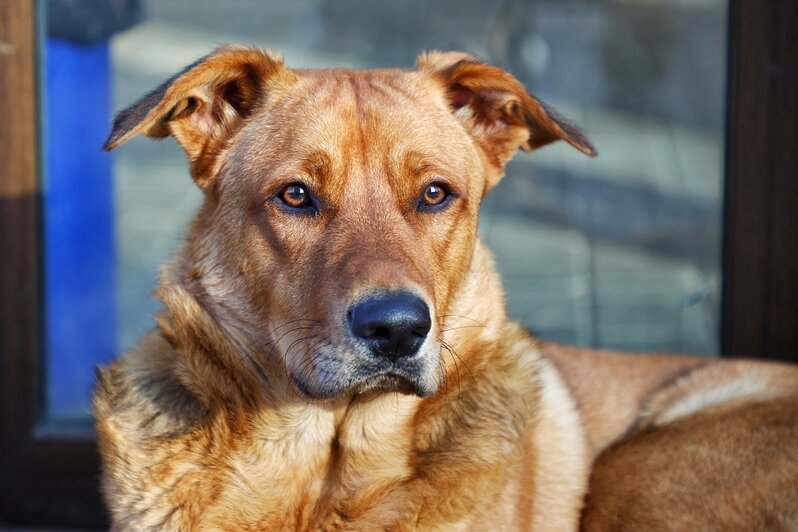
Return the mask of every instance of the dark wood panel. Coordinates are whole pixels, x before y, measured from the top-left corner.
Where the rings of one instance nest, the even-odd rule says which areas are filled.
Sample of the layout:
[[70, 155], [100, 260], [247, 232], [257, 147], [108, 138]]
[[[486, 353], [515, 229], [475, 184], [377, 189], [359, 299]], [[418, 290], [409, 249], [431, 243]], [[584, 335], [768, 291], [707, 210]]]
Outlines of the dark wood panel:
[[19, 0], [0, 1], [0, 107], [3, 117], [0, 131], [0, 251], [0, 356], [0, 450], [29, 435], [35, 421], [38, 405], [36, 392], [38, 323], [37, 303], [39, 286], [37, 160], [36, 58], [35, 51], [34, 2]]
[[0, 530], [3, 524], [26, 526], [91, 529], [107, 529], [106, 515], [99, 493], [99, 480], [100, 464], [95, 442], [91, 439], [40, 438], [17, 450], [12, 459], [0, 458]]
[[41, 303], [40, 202], [38, 171], [39, 150], [38, 135], [37, 57], [35, 7], [37, 3], [30, 0], [1, 0], [0, 5], [0, 189], [0, 528], [6, 525], [83, 528], [105, 526], [105, 516], [98, 490], [99, 464], [95, 442], [90, 438], [49, 437], [36, 430], [41, 413], [44, 382], [41, 369]]
[[727, 147], [726, 205], [724, 261], [725, 268], [723, 334], [724, 352], [734, 356], [750, 356], [798, 361], [798, 126], [798, 3], [793, 0], [771, 0], [767, 2], [751, 2], [732, 0], [730, 7], [729, 115]]

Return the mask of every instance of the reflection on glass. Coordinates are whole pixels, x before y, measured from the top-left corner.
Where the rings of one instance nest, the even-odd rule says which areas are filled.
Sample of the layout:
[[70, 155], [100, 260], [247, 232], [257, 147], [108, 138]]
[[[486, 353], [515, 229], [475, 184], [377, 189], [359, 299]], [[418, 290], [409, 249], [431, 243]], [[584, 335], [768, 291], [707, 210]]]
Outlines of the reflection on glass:
[[[545, 339], [614, 348], [716, 354], [718, 347], [720, 205], [725, 48], [725, 1], [705, 0], [699, 2], [516, 0], [492, 3], [473, 1], [378, 3], [359, 0], [270, 3], [247, 0], [179, 0], [160, 2], [143, 2], [140, 22], [109, 40], [114, 110], [125, 106], [222, 42], [243, 42], [281, 51], [290, 67], [347, 66], [357, 68], [412, 65], [419, 52], [428, 48], [465, 50], [509, 69], [539, 96], [583, 128], [599, 150], [599, 158], [590, 160], [560, 145], [516, 157], [505, 178], [484, 203], [480, 231], [497, 258], [505, 282], [510, 312]], [[111, 274], [81, 281], [106, 293], [100, 312], [73, 305], [75, 315], [98, 315], [95, 330], [109, 333], [114, 348], [94, 344], [81, 355], [58, 347], [74, 340], [67, 332], [53, 330], [49, 340], [50, 394], [49, 413], [52, 418], [75, 418], [88, 412], [86, 387], [74, 388], [72, 382], [91, 382], [91, 365], [131, 346], [151, 325], [159, 304], [151, 297], [159, 267], [175, 248], [202, 195], [188, 176], [184, 156], [174, 142], [136, 139], [114, 154], [109, 204], [115, 216], [101, 217], [85, 204], [89, 197], [81, 192], [68, 195], [70, 208], [84, 215], [82, 234], [105, 243]], [[101, 171], [87, 168], [82, 183], [105, 180]], [[83, 71], [84, 78], [101, 85], [102, 75]], [[48, 154], [63, 140], [48, 134]], [[58, 388], [74, 390], [68, 405]], [[49, 103], [60, 97], [57, 88], [46, 96]], [[58, 266], [49, 254], [48, 275]], [[114, 246], [101, 234], [113, 231]], [[94, 135], [105, 135], [107, 122]], [[63, 309], [53, 300], [50, 309]]]

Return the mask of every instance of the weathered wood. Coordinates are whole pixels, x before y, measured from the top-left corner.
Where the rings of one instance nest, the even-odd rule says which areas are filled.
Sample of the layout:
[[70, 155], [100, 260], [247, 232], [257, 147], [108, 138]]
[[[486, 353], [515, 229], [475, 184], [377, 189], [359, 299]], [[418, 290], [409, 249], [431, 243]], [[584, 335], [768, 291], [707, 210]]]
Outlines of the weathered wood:
[[775, 0], [768, 2], [748, 2], [732, 0], [730, 13], [729, 112], [727, 151], [726, 202], [724, 269], [725, 277], [723, 343], [725, 352], [734, 356], [762, 357], [798, 361], [798, 126], [798, 4], [791, 0]]
[[0, 3], [0, 111], [3, 117], [0, 129], [0, 372], [0, 450], [28, 434], [35, 423], [37, 405], [36, 388], [38, 337], [39, 254], [38, 219], [36, 58], [35, 46], [34, 3], [23, 0], [10, 0]]
[[29, 0], [3, 0], [0, 4], [0, 150], [0, 529], [4, 525], [68, 527], [102, 527], [105, 523], [105, 514], [100, 502], [98, 486], [99, 464], [95, 445], [91, 438], [49, 437], [39, 428], [45, 383], [41, 369], [40, 318], [42, 309], [40, 277], [42, 258], [40, 251], [40, 201], [38, 171], [39, 150], [37, 78], [36, 3]]

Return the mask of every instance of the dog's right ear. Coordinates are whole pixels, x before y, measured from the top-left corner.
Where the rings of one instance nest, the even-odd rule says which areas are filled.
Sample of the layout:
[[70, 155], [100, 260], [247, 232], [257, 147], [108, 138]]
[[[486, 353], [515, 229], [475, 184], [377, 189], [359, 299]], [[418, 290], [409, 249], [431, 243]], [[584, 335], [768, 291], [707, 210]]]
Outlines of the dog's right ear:
[[265, 81], [280, 74], [291, 75], [289, 70], [285, 69], [281, 58], [265, 51], [237, 46], [225, 46], [197, 61], [131, 106], [117, 114], [110, 134], [103, 149], [110, 151], [135, 136], [141, 134], [152, 137], [163, 137], [172, 135], [186, 152], [192, 176], [199, 186], [205, 187], [216, 173], [215, 161], [227, 141], [263, 97]]
[[430, 52], [421, 55], [417, 61], [418, 68], [433, 75], [443, 87], [451, 109], [485, 154], [490, 165], [487, 175], [487, 190], [495, 185], [504, 173], [505, 165], [518, 149], [530, 151], [561, 139], [586, 155], [595, 156], [596, 152], [589, 140], [575, 127], [528, 92], [521, 82], [507, 72], [461, 52]]

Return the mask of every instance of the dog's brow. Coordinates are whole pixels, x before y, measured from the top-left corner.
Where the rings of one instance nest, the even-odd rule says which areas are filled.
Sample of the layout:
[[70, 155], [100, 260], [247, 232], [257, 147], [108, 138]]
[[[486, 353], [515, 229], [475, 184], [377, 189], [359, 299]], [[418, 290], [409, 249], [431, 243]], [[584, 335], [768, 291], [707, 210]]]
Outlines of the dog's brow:
[[332, 166], [330, 154], [323, 150], [317, 150], [305, 157], [303, 162], [300, 166], [309, 174], [313, 175], [321, 179], [325, 178], [331, 170]]
[[418, 151], [410, 150], [403, 154], [403, 165], [406, 171], [419, 175], [429, 172], [433, 172], [437, 170], [439, 166], [432, 161], [432, 158]]

